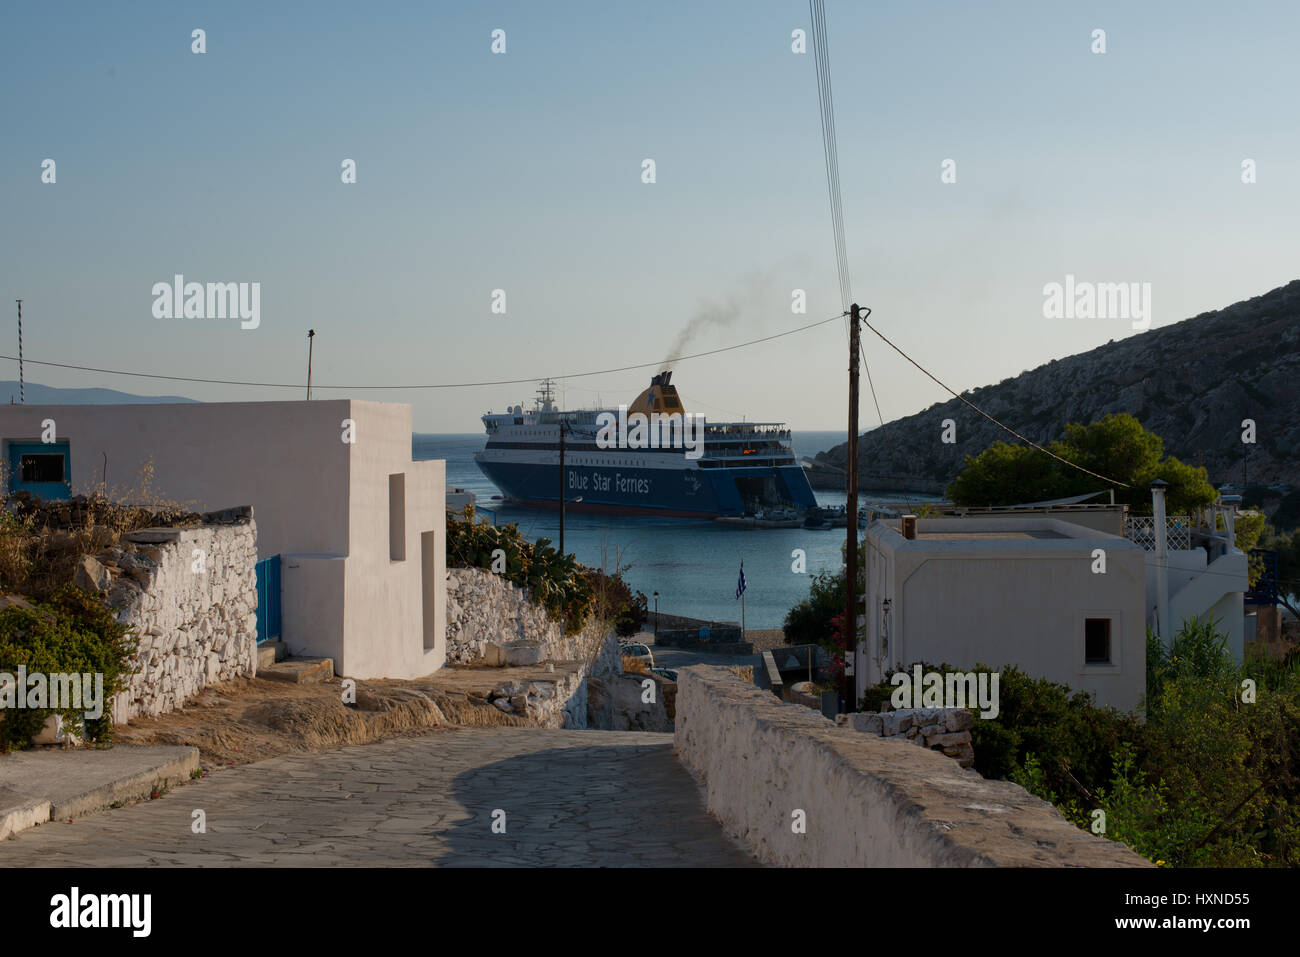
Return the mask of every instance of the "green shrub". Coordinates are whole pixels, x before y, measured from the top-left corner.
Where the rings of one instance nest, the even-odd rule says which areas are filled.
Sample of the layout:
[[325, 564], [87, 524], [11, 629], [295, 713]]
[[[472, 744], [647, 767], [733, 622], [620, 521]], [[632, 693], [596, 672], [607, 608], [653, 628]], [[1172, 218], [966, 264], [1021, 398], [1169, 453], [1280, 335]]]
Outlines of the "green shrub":
[[620, 573], [608, 574], [598, 569], [587, 569], [584, 574], [594, 596], [593, 613], [597, 618], [611, 623], [620, 637], [629, 637], [639, 632], [647, 619], [647, 598], [643, 593], [633, 590], [623, 579]]
[[447, 519], [447, 567], [481, 568], [492, 571], [502, 567], [494, 558], [504, 559], [504, 569], [498, 572], [510, 582], [528, 589], [531, 600], [543, 606], [554, 619], [563, 620], [569, 634], [580, 631], [593, 609], [595, 597], [584, 567], [571, 555], [560, 555], [547, 538], [540, 538], [535, 545], [525, 539], [514, 524], [500, 526], [474, 520], [467, 511], [459, 518], [449, 515]]
[[[1069, 821], [1090, 830], [1095, 810], [1105, 811], [1106, 837], [1126, 844], [1152, 861], [1179, 867], [1300, 866], [1300, 654], [1281, 662], [1253, 659], [1238, 667], [1232, 660], [1216, 621], [1206, 618], [1186, 621], [1166, 648], [1148, 632], [1146, 721], [1096, 705], [1090, 696], [1005, 665], [1000, 672], [998, 718], [977, 720], [971, 732], [977, 770], [987, 778], [1009, 778], [1058, 807]], [[867, 691], [862, 708], [877, 711], [894, 690], [887, 681]], [[946, 672], [954, 669], [924, 665], [922, 670]]]
[[[125, 688], [130, 656], [135, 652], [136, 641], [96, 596], [64, 584], [46, 601], [33, 604], [34, 610], [12, 607], [0, 612], [0, 672], [16, 675], [19, 666], [25, 666], [27, 673], [57, 673], [102, 675], [104, 714], [92, 720], [71, 709], [59, 711], [66, 724], [88, 741], [106, 741], [112, 739], [113, 725], [111, 711], [112, 697]], [[0, 711], [0, 749], [25, 748], [54, 709], [20, 709]]]
[[816, 644], [826, 641], [831, 632], [832, 620], [843, 613], [846, 599], [843, 573], [824, 571], [811, 578], [809, 597], [801, 601], [787, 612], [783, 625], [786, 644]]

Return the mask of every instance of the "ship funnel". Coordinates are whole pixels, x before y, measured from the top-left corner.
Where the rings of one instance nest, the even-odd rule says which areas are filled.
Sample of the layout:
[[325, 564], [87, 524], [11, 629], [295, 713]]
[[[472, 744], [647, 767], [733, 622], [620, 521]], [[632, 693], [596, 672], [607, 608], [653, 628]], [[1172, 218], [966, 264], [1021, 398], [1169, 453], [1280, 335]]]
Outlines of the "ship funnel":
[[649, 387], [638, 396], [629, 407], [629, 412], [649, 413], [653, 412], [670, 413], [679, 413], [684, 411], [676, 389], [670, 382], [672, 374], [671, 370], [666, 370], [652, 377]]

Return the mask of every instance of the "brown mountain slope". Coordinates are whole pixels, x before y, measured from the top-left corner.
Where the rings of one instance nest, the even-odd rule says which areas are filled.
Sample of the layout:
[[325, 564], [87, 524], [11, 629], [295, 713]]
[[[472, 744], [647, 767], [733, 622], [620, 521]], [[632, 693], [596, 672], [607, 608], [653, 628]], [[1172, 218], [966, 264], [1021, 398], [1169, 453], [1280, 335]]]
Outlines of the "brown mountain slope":
[[[1111, 412], [1127, 412], [1165, 440], [1165, 452], [1207, 468], [1211, 481], [1241, 483], [1244, 469], [1250, 483], [1286, 482], [1300, 488], [1300, 279], [1261, 296], [1049, 363], [1002, 382], [965, 393], [966, 399], [1039, 444], [1060, 437], [1067, 422], [1089, 423]], [[942, 491], [961, 469], [965, 455], [977, 455], [995, 441], [1016, 439], [954, 398], [864, 434], [859, 441], [860, 488]], [[809, 472], [815, 487], [843, 488], [843, 472], [826, 467]], [[846, 455], [846, 444], [818, 455], [816, 461], [842, 470]], [[1252, 447], [1242, 444], [1242, 419], [1256, 422], [1257, 442]], [[941, 443], [942, 420], [955, 420], [957, 443]]]

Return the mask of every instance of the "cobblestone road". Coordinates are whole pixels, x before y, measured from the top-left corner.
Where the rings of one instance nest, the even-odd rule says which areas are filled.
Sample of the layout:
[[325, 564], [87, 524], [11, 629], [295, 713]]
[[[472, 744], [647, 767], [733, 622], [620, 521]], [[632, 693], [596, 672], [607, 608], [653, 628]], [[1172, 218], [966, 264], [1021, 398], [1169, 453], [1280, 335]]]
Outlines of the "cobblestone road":
[[[754, 866], [755, 862], [708, 814], [698, 787], [672, 754], [671, 734], [486, 728], [462, 729], [315, 754], [287, 756], [220, 771], [154, 800], [68, 822], [51, 822], [0, 843], [0, 867], [52, 865], [102, 867], [164, 865], [201, 866]], [[192, 811], [205, 810], [207, 833], [192, 833]], [[494, 810], [504, 811], [505, 834], [493, 833]]]

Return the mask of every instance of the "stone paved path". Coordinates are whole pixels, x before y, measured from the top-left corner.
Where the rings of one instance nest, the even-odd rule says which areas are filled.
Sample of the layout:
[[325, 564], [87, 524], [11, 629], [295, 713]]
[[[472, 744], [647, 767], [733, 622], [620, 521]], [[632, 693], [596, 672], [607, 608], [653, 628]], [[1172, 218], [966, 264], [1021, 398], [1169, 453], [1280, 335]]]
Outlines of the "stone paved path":
[[[163, 865], [202, 866], [755, 866], [755, 860], [708, 814], [698, 787], [673, 755], [671, 734], [485, 728], [456, 730], [315, 754], [285, 756], [218, 772], [152, 801], [67, 822], [51, 822], [0, 843], [0, 867], [52, 865], [105, 867]], [[191, 833], [192, 811], [206, 811], [207, 834]], [[493, 811], [504, 810], [506, 834], [492, 833]]]

